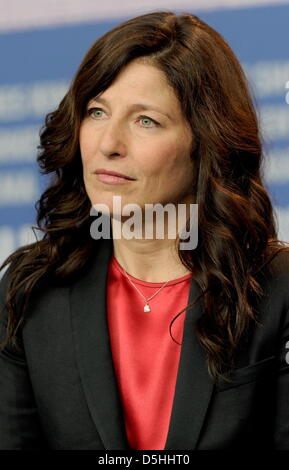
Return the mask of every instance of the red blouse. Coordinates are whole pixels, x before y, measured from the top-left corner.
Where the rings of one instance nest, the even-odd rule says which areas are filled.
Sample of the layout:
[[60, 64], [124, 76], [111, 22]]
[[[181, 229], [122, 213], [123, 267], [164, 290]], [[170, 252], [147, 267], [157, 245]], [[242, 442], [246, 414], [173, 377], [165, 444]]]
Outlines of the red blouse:
[[[169, 330], [170, 322], [188, 303], [191, 273], [170, 282], [149, 302], [151, 312], [144, 312], [145, 301], [125, 276], [124, 271], [113, 255], [109, 263], [107, 290], [107, 306], [108, 324], [112, 354], [124, 416], [126, 431], [129, 444], [132, 449], [155, 450], [163, 450], [166, 442], [172, 408], [178, 368], [181, 346], [172, 340]], [[142, 294], [147, 298], [153, 295], [163, 284], [143, 281], [129, 276]], [[171, 330], [171, 334], [176, 341], [182, 342], [185, 312], [174, 321]]]

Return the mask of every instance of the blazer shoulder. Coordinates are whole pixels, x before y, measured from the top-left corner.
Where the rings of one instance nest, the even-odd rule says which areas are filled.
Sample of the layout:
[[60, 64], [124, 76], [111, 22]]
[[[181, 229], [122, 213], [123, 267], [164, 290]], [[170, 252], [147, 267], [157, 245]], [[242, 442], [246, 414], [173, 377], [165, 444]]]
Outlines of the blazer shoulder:
[[289, 280], [289, 246], [288, 250], [284, 250], [280, 251], [272, 257], [269, 258], [265, 264], [261, 269], [259, 273], [263, 278], [270, 282], [270, 284], [277, 284], [281, 287], [287, 288], [288, 292]]
[[277, 253], [272, 259], [269, 263], [269, 267], [270, 271], [276, 275], [283, 276], [281, 275], [289, 276], [289, 246], [285, 248], [287, 249], [286, 250], [282, 250]]
[[276, 318], [278, 310], [283, 319], [285, 315], [286, 321], [289, 325], [289, 249], [287, 250], [283, 250], [277, 253], [266, 265], [260, 272], [260, 276], [259, 281], [265, 297], [266, 306], [273, 312]]

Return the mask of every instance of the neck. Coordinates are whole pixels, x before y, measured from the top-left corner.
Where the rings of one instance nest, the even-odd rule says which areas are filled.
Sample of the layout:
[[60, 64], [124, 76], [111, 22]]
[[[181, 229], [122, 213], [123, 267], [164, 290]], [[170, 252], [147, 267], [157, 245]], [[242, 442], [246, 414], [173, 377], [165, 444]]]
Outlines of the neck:
[[[156, 223], [156, 219], [155, 214], [149, 223], [145, 217], [135, 223], [140, 226], [142, 230], [137, 230], [142, 236], [129, 239], [122, 235], [113, 237], [113, 242], [114, 256], [126, 272], [139, 279], [149, 282], [165, 282], [169, 280], [173, 280], [183, 276], [191, 272], [182, 263], [178, 254], [178, 245], [177, 226], [185, 227], [186, 221], [190, 215], [190, 204], [193, 198], [190, 195], [183, 199], [182, 204], [186, 211], [181, 213], [176, 205], [176, 218], [173, 218], [173, 224], [176, 228], [172, 239], [169, 228], [171, 221], [168, 214], [166, 212], [163, 221], [163, 227], [164, 229], [162, 238], [157, 238]], [[145, 230], [148, 226], [152, 228], [150, 239], [145, 236]], [[114, 223], [112, 223], [112, 236], [114, 232]], [[121, 223], [125, 222], [126, 217], [123, 217]]]
[[191, 272], [182, 264], [175, 247], [175, 240], [150, 240], [134, 239], [130, 240], [120, 239], [113, 239], [113, 245], [114, 255], [117, 260], [124, 270], [134, 277], [147, 282], [164, 282], [181, 277]]

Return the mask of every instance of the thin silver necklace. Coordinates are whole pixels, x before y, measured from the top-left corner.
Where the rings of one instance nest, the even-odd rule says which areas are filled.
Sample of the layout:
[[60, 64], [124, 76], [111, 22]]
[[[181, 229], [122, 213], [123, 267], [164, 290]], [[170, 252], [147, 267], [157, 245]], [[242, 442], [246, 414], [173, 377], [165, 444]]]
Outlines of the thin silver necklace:
[[144, 312], [150, 312], [151, 310], [150, 306], [149, 305], [149, 301], [154, 297], [168, 284], [169, 280], [164, 283], [151, 297], [147, 298], [142, 294], [129, 277], [125, 270], [123, 268], [123, 271], [129, 281], [132, 285], [143, 298], [144, 299], [146, 303], [144, 307]]

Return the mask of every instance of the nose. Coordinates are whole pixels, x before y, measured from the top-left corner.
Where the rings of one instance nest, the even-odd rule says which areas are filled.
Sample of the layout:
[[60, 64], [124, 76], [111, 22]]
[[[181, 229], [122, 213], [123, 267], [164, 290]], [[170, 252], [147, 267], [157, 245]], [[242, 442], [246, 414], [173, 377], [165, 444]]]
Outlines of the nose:
[[120, 124], [116, 121], [110, 119], [104, 126], [100, 136], [99, 143], [99, 150], [102, 155], [106, 157], [117, 156], [124, 157], [126, 154], [125, 133]]

